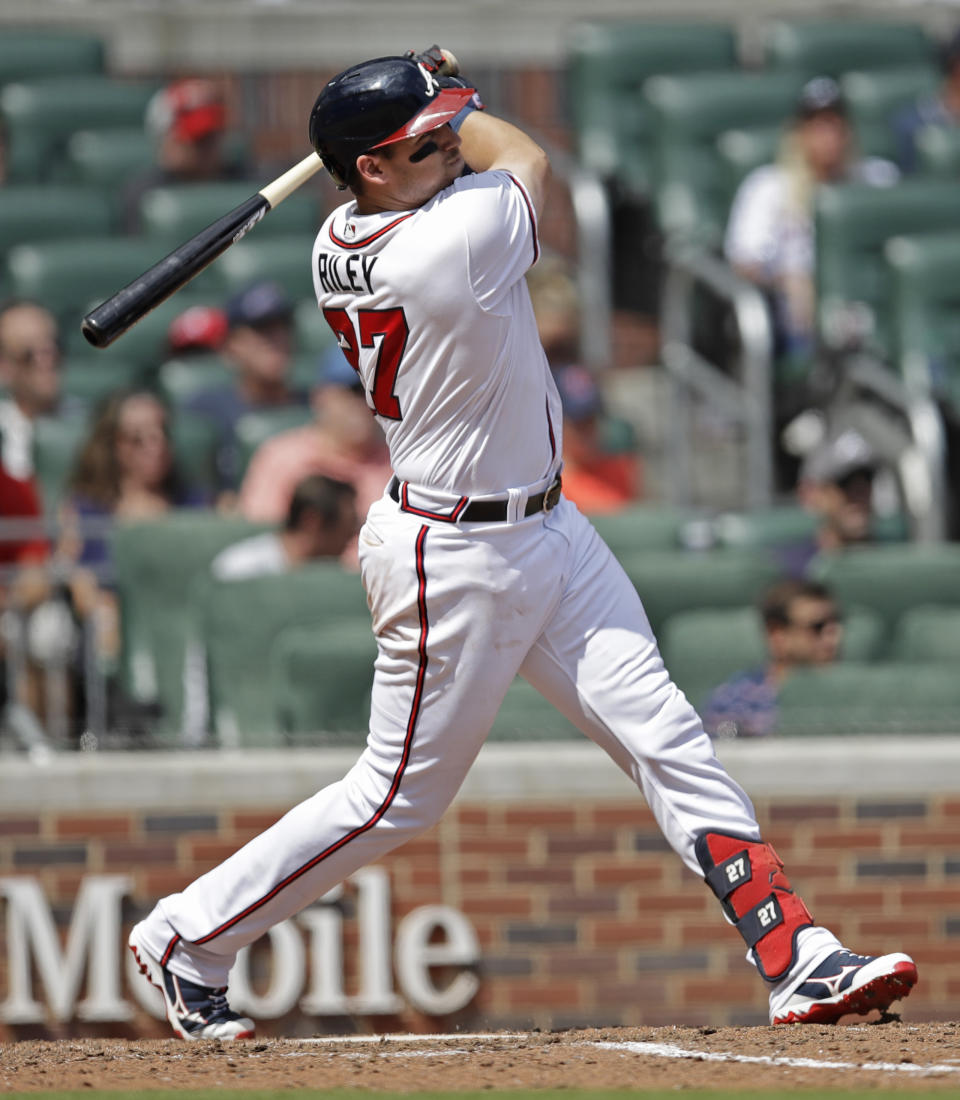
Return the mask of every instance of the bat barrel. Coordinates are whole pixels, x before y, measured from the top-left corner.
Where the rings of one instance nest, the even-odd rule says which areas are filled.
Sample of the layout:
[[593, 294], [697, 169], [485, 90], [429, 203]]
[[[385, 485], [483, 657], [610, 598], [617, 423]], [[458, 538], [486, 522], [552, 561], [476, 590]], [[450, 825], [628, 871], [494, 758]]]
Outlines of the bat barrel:
[[204, 269], [262, 218], [270, 208], [270, 203], [262, 194], [257, 193], [217, 220], [161, 260], [84, 317], [80, 329], [88, 342], [97, 348], [105, 348], [145, 315], [164, 301]]

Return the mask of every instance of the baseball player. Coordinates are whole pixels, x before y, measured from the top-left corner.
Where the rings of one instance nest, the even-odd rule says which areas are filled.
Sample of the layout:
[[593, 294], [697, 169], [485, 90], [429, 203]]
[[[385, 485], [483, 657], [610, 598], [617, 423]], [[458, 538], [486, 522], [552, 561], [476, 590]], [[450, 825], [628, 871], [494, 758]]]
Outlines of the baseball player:
[[345, 778], [321, 790], [181, 893], [166, 897], [131, 933], [130, 944], [143, 973], [163, 992], [169, 1022], [184, 1039], [251, 1037], [255, 1024], [228, 1008], [225, 982], [238, 950], [351, 875], [437, 822], [462, 783], [517, 672], [527, 679], [635, 780], [680, 859], [705, 879], [747, 944], [748, 956], [769, 988], [771, 1022], [832, 1022], [845, 1014], [886, 1008], [916, 983], [916, 966], [905, 953], [873, 957], [852, 954], [810, 916], [773, 849], [762, 841], [750, 800], [719, 764], [700, 720], [663, 665], [638, 593], [592, 526], [561, 494], [561, 405], [541, 346], [523, 275], [538, 256], [537, 226], [551, 171], [544, 151], [520, 130], [486, 113], [437, 47], [420, 54], [375, 59], [349, 68], [326, 84], [310, 115], [310, 138], [335, 182], [354, 196], [325, 221], [311, 257], [317, 299], [386, 434], [395, 475], [360, 530], [360, 560], [378, 647], [367, 745]]

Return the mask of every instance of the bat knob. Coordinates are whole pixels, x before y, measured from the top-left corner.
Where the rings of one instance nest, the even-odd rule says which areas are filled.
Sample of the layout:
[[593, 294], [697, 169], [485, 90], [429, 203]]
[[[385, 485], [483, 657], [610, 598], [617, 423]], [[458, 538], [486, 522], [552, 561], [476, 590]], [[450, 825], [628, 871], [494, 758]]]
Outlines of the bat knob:
[[440, 52], [443, 57], [443, 62], [439, 69], [440, 74], [448, 76], [455, 76], [459, 74], [460, 70], [459, 62], [451, 50], [441, 47]]

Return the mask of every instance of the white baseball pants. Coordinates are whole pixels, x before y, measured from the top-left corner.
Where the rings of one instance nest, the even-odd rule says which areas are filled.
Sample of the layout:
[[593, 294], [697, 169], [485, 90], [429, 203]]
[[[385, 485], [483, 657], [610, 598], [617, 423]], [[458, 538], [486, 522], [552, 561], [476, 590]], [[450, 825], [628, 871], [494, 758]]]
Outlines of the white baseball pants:
[[693, 847], [697, 834], [709, 830], [760, 839], [751, 801], [720, 765], [696, 712], [668, 677], [637, 592], [608, 548], [576, 507], [563, 498], [555, 510], [510, 523], [458, 524], [412, 516], [387, 496], [374, 504], [360, 536], [361, 566], [378, 646], [368, 745], [347, 775], [289, 811], [281, 820], [180, 893], [163, 899], [143, 925], [145, 944], [179, 976], [211, 986], [223, 986], [238, 950], [312, 902], [354, 872], [436, 823], [455, 795], [483, 743], [510, 684], [518, 672], [601, 747], [638, 784], [670, 844], [691, 869], [702, 875]]

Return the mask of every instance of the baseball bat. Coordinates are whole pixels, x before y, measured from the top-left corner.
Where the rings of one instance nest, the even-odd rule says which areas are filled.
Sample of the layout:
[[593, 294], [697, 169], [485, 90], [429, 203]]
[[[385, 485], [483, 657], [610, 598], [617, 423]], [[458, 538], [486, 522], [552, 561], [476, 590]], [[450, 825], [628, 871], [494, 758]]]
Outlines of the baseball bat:
[[316, 173], [323, 165], [317, 153], [312, 153], [252, 196], [202, 230], [93, 310], [82, 319], [81, 331], [88, 342], [97, 348], [105, 348], [157, 306], [182, 287], [243, 236], [269, 212]]

